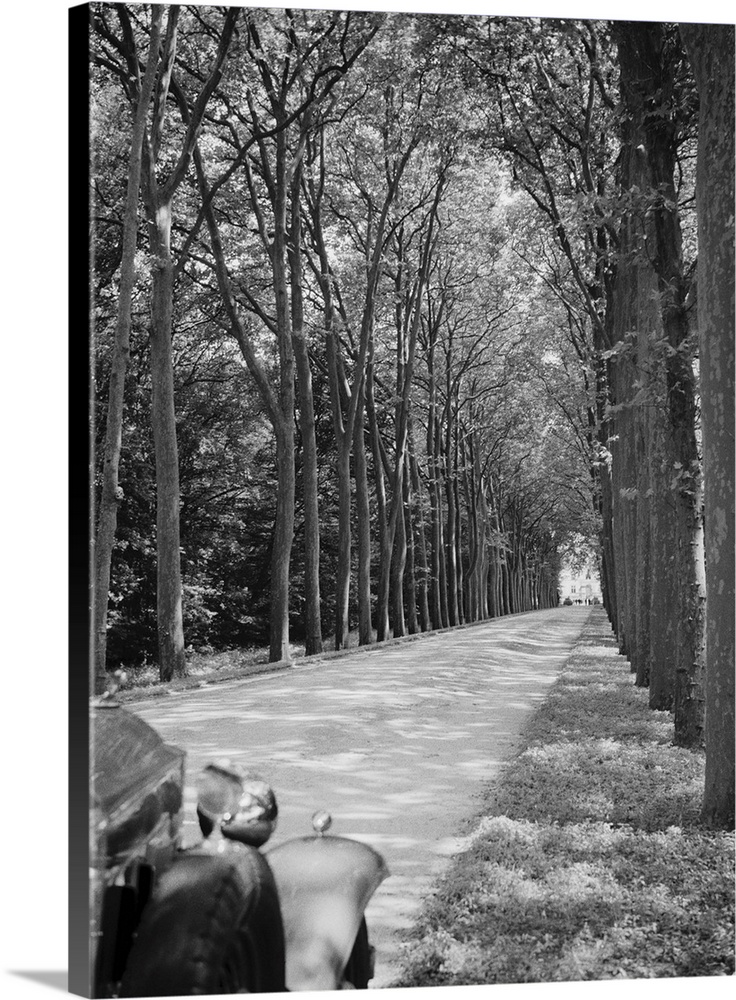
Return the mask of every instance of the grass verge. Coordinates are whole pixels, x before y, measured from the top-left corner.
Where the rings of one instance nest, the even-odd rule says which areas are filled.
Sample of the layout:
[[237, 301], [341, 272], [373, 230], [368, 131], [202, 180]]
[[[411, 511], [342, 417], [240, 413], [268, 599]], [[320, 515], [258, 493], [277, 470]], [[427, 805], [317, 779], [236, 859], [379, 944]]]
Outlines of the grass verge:
[[403, 974], [391, 985], [404, 987], [724, 975], [734, 972], [734, 834], [706, 830], [699, 822], [705, 755], [673, 746], [671, 713], [650, 711], [646, 690], [635, 688], [627, 661], [619, 653], [603, 611], [594, 610], [556, 685], [525, 733], [525, 749], [509, 762], [499, 782], [486, 790], [482, 818], [428, 902], [404, 947]]

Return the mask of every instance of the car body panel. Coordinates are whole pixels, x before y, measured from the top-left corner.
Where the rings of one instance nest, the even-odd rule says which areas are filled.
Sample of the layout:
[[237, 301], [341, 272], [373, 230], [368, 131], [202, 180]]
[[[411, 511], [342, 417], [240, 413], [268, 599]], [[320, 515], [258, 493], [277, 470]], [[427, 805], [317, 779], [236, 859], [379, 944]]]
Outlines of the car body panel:
[[389, 872], [383, 857], [367, 844], [330, 835], [305, 837], [289, 841], [268, 851], [266, 856], [274, 875], [279, 894], [286, 941], [286, 986], [291, 991], [341, 989], [343, 972], [348, 961], [367, 903]]

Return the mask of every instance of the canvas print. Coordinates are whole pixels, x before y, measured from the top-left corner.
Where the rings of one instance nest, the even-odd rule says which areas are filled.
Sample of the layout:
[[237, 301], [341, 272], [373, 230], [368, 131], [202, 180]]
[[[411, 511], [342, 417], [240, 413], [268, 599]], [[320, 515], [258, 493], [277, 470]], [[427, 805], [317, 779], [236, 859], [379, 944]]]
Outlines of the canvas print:
[[356, 10], [93, 2], [72, 19], [88, 61], [90, 222], [91, 630], [88, 828], [80, 959], [69, 972], [75, 991], [94, 998], [731, 976], [733, 972], [734, 804], [734, 25]]

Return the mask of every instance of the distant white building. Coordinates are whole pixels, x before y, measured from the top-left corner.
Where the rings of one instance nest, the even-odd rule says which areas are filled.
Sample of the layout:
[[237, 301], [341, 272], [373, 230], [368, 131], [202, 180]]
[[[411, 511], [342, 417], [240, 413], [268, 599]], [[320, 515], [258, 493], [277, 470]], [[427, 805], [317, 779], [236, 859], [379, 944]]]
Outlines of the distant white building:
[[601, 602], [602, 598], [600, 582], [597, 569], [592, 556], [582, 567], [578, 567], [574, 570], [565, 562], [562, 567], [559, 576], [559, 590], [561, 603], [568, 599], [574, 603], [594, 603]]

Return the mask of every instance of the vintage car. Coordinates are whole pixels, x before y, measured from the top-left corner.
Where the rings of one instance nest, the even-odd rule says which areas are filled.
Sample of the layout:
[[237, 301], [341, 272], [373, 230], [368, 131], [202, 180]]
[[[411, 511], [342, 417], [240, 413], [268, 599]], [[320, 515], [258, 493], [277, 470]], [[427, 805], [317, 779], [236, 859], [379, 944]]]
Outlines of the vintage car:
[[92, 997], [184, 995], [366, 987], [373, 974], [373, 950], [369, 943], [364, 913], [371, 896], [389, 872], [382, 857], [367, 844], [327, 834], [331, 819], [324, 811], [315, 813], [312, 835], [289, 840], [262, 854], [259, 849], [276, 826], [278, 810], [272, 789], [232, 760], [215, 761], [206, 768], [199, 786], [198, 814], [204, 839], [197, 846], [182, 850], [185, 752], [164, 742], [152, 727], [108, 697], [92, 704], [92, 762], [90, 822], [92, 866], [90, 875], [91, 993]]

